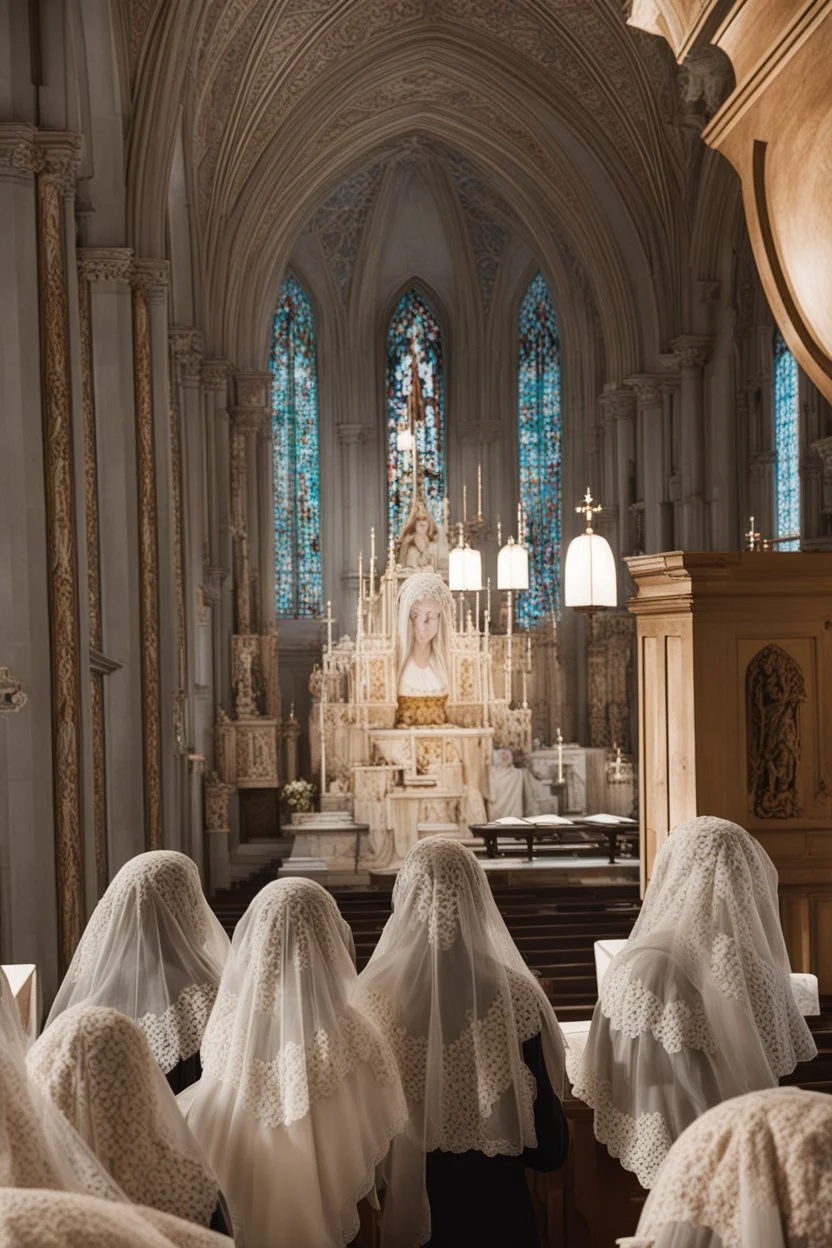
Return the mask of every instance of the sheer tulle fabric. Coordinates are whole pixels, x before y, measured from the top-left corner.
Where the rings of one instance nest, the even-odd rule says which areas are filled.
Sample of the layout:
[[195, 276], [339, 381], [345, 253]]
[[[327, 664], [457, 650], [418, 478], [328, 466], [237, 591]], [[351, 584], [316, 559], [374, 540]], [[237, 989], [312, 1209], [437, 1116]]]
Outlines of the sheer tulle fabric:
[[5, 976], [0, 970], [0, 1188], [48, 1188], [88, 1193], [118, 1202], [127, 1199], [70, 1125], [29, 1080], [25, 1060], [25, 1043], [14, 1000]]
[[385, 1248], [420, 1245], [430, 1238], [430, 1213], [425, 1184], [425, 1154], [435, 1149], [458, 1153], [473, 1149], [488, 1156], [518, 1155], [537, 1144], [534, 1123], [535, 1081], [522, 1059], [522, 1043], [540, 1032], [550, 1083], [559, 1095], [563, 1087], [563, 1041], [551, 1004], [519, 955], [492, 897], [485, 874], [472, 853], [456, 841], [429, 837], [411, 850], [399, 871], [393, 893], [393, 913], [368, 964], [359, 978], [354, 1004], [379, 1025], [396, 1053], [410, 1115], [406, 1131], [395, 1141], [384, 1173], [387, 1181], [382, 1236]]
[[48, 1017], [47, 1027], [65, 1010], [79, 1004], [109, 1006], [134, 1019], [147, 1036], [157, 1062], [165, 1073], [198, 1052], [230, 945], [227, 937], [203, 895], [196, 863], [184, 855], [173, 851], [153, 851], [133, 857], [116, 875], [93, 912]]
[[641, 1216], [636, 1236], [661, 1248], [809, 1248], [827, 1248], [832, 1242], [832, 1096], [789, 1087], [758, 1092], [726, 1102], [707, 1112], [688, 1128], [674, 1145], [660, 1169]]
[[7, 1248], [229, 1248], [231, 1241], [226, 1237], [159, 1211], [130, 1205], [115, 1206], [109, 1202], [87, 1196], [54, 1191], [0, 1190], [0, 1242]]
[[151, 1052], [147, 1038], [134, 1021], [108, 1007], [79, 1006], [65, 1011], [43, 1034], [28, 1053], [27, 1065], [32, 1081], [71, 1124], [132, 1202], [151, 1207], [208, 1226], [218, 1200], [218, 1184], [184, 1121], [176, 1100]]
[[376, 1165], [386, 1155], [391, 1139], [404, 1128], [406, 1109], [393, 1054], [378, 1032], [348, 1002], [356, 980], [350, 931], [332, 898], [321, 886], [307, 880], [283, 880], [268, 885], [258, 894], [239, 923], [201, 1053], [204, 1074], [199, 1083], [179, 1096], [188, 1122], [216, 1172], [231, 1211], [236, 1242], [246, 1248], [271, 1248], [278, 1244], [342, 1248], [360, 1228], [356, 1205], [373, 1187]]
[[817, 1053], [810, 1032], [796, 1004], [789, 979], [789, 964], [778, 915], [776, 871], [761, 846], [738, 825], [704, 816], [676, 828], [660, 851], [641, 912], [626, 946], [606, 970], [585, 1050], [573, 1075], [573, 1093], [595, 1109], [595, 1135], [648, 1189], [674, 1140], [704, 1111], [728, 1098], [777, 1084], [778, 1078]]

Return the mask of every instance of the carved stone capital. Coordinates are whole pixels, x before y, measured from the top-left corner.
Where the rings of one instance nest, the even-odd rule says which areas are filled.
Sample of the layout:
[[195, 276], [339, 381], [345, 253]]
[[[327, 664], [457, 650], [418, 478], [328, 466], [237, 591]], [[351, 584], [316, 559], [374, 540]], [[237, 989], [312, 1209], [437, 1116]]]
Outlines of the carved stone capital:
[[219, 600], [223, 584], [228, 576], [228, 569], [220, 565], [215, 565], [206, 561], [203, 565], [203, 594], [206, 601], [213, 604]]
[[23, 180], [28, 180], [38, 171], [42, 164], [42, 158], [35, 142], [37, 131], [35, 127], [21, 123], [5, 122], [0, 125], [0, 176]]
[[342, 444], [360, 444], [364, 439], [367, 432], [367, 428], [364, 424], [345, 422], [339, 423], [336, 427], [339, 440]]
[[659, 406], [661, 402], [661, 391], [662, 377], [649, 374], [640, 374], [625, 378], [625, 385], [633, 389], [640, 407], [649, 406]]
[[261, 430], [264, 424], [269, 418], [269, 413], [264, 409], [257, 407], [233, 407], [230, 412], [235, 430], [242, 434], [256, 436]]
[[41, 162], [38, 171], [40, 176], [55, 182], [64, 194], [74, 193], [81, 156], [83, 139], [80, 134], [67, 131], [38, 131], [35, 137], [35, 144]]
[[186, 381], [200, 381], [203, 347], [203, 338], [201, 332], [194, 328], [180, 328], [174, 327], [169, 330], [169, 340], [173, 357], [176, 362], [181, 364], [183, 376]]
[[268, 409], [270, 405], [270, 392], [272, 380], [272, 372], [261, 372], [249, 371], [247, 372], [237, 372], [235, 376], [235, 389], [238, 408]]
[[606, 421], [632, 419], [635, 412], [636, 397], [632, 390], [626, 387], [611, 386], [605, 389], [600, 396], [600, 404]]
[[811, 448], [819, 457], [823, 466], [823, 476], [826, 481], [832, 481], [832, 436], [823, 439], [817, 440], [811, 443]]
[[670, 344], [677, 359], [678, 365], [684, 368], [691, 368], [702, 369], [710, 358], [713, 345], [713, 338], [709, 336], [688, 334], [677, 337]]
[[138, 259], [134, 260], [133, 282], [136, 287], [144, 292], [150, 297], [166, 297], [166, 292], [169, 281], [169, 261], [162, 259]]
[[120, 282], [131, 283], [134, 275], [134, 261], [133, 250], [126, 248], [85, 247], [77, 250], [78, 271], [81, 279], [91, 282]]
[[221, 393], [226, 391], [230, 380], [234, 372], [234, 368], [230, 361], [224, 360], [204, 360], [202, 364], [202, 386], [207, 390]]

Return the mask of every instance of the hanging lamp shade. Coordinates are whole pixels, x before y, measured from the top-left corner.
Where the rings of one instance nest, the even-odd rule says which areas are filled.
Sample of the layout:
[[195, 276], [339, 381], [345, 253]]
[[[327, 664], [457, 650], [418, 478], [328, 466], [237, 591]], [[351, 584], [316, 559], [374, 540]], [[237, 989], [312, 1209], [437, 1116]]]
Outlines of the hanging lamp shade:
[[508, 542], [500, 551], [498, 556], [497, 581], [499, 590], [523, 591], [529, 589], [529, 559], [526, 547], [515, 543], [513, 538], [509, 538]]
[[471, 548], [470, 546], [466, 546], [463, 553], [465, 557], [463, 566], [465, 583], [463, 588], [468, 591], [477, 592], [482, 590], [482, 560], [480, 552]]
[[593, 504], [591, 494], [588, 488], [583, 504], [575, 509], [586, 517], [587, 525], [586, 532], [573, 539], [567, 550], [564, 573], [564, 602], [567, 607], [588, 610], [617, 606], [617, 580], [615, 562], [611, 547], [604, 537], [594, 532], [592, 528], [592, 516], [602, 508]]
[[461, 592], [467, 590], [466, 579], [466, 550], [462, 545], [452, 548], [449, 554], [449, 587], [452, 592]]
[[414, 438], [413, 434], [409, 428], [398, 430], [397, 437], [397, 450], [401, 453], [405, 453], [412, 452], [414, 444]]

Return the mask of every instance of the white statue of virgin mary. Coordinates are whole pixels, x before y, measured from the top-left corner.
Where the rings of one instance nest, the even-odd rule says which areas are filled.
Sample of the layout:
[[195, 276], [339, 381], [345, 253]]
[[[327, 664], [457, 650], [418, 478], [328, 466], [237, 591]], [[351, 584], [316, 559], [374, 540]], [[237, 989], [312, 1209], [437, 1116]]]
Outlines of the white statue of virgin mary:
[[402, 726], [444, 724], [447, 718], [446, 709], [449, 692], [449, 646], [452, 627], [453, 598], [447, 586], [440, 576], [432, 572], [416, 572], [404, 582], [397, 602], [397, 634], [398, 644], [397, 667], [397, 725]]

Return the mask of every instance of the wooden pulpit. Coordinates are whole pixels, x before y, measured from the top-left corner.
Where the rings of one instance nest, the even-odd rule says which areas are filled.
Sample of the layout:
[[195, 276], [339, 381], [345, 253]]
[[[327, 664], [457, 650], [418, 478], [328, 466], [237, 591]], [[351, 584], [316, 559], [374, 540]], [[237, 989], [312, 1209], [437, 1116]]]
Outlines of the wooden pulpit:
[[708, 813], [737, 822], [759, 839], [778, 869], [782, 920], [793, 969], [817, 973], [822, 992], [832, 992], [832, 554], [824, 552], [670, 552], [626, 559], [637, 592], [627, 605], [637, 618], [640, 812], [642, 887], [648, 882], [657, 850], [677, 822]]

